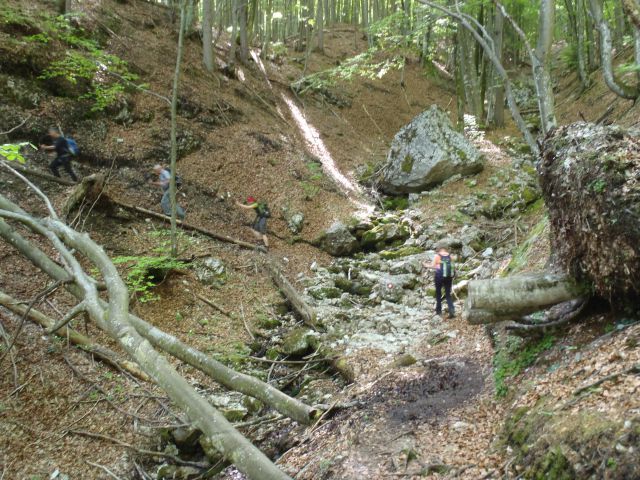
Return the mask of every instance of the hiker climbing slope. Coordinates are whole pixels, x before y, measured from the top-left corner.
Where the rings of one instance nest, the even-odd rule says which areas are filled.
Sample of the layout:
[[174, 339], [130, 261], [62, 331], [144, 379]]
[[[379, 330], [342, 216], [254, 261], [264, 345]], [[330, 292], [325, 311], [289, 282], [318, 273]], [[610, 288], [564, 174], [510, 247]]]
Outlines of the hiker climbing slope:
[[77, 154], [77, 147], [74, 140], [65, 138], [57, 128], [51, 127], [48, 131], [48, 136], [51, 141], [51, 145], [41, 144], [40, 148], [46, 151], [55, 151], [55, 159], [49, 164], [49, 168], [54, 176], [60, 177], [59, 167], [62, 166], [74, 182], [79, 180], [78, 179], [71, 166], [71, 157]]
[[[164, 214], [171, 217], [171, 211], [170, 188], [169, 188], [171, 173], [168, 169], [164, 168], [160, 165], [155, 165], [153, 169], [154, 173], [158, 176], [158, 180], [151, 183], [154, 185], [160, 186], [163, 192], [161, 200], [161, 207]], [[185, 216], [185, 211], [176, 201], [176, 215], [180, 220], [184, 220]], [[178, 187], [178, 178], [176, 175], [176, 184]]]
[[261, 238], [266, 248], [270, 247], [267, 235], [267, 220], [270, 216], [269, 208], [265, 202], [258, 202], [253, 196], [249, 196], [245, 204], [236, 201], [236, 205], [244, 209], [251, 210], [255, 210], [256, 214], [256, 218], [252, 226], [253, 234], [259, 239]]

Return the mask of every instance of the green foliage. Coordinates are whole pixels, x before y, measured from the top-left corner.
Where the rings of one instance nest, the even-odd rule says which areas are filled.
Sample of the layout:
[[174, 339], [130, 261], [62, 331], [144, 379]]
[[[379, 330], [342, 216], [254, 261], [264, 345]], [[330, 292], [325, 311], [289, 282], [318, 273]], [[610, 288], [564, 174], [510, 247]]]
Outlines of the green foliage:
[[23, 164], [27, 161], [22, 154], [22, 149], [26, 147], [30, 147], [36, 149], [34, 145], [28, 142], [24, 142], [16, 144], [6, 144], [0, 145], [0, 157], [8, 161], [17, 161]]
[[117, 265], [125, 265], [127, 272], [126, 283], [131, 293], [136, 296], [139, 301], [143, 303], [159, 299], [158, 295], [154, 294], [153, 289], [159, 283], [163, 280], [170, 271], [180, 269], [187, 267], [186, 263], [168, 256], [151, 257], [153, 256], [121, 256], [113, 259], [113, 263]]
[[556, 339], [552, 334], [548, 334], [537, 340], [525, 341], [517, 337], [509, 336], [505, 346], [497, 352], [494, 358], [494, 376], [496, 396], [501, 398], [505, 396], [508, 392], [507, 380], [518, 375], [526, 368], [533, 364], [539, 355], [554, 346]]
[[606, 186], [606, 182], [605, 181], [601, 179], [597, 179], [590, 183], [589, 187], [593, 192], [597, 193], [601, 193], [605, 190]]
[[382, 202], [383, 209], [386, 210], [396, 211], [399, 210], [406, 210], [409, 206], [408, 198], [402, 196], [400, 197], [389, 197], [385, 198]]
[[3, 7], [0, 11], [0, 21], [6, 24], [28, 26], [28, 30], [39, 32], [21, 37], [21, 42], [50, 45], [58, 51], [64, 52], [61, 58], [55, 58], [39, 77], [40, 79], [63, 78], [75, 86], [81, 81], [86, 82], [87, 90], [81, 97], [93, 100], [92, 111], [100, 111], [115, 103], [125, 90], [126, 84], [135, 82], [138, 76], [129, 71], [127, 63], [117, 56], [104, 51], [96, 40], [81, 28], [71, 24], [68, 16], [52, 16], [41, 13], [28, 16], [17, 10]]

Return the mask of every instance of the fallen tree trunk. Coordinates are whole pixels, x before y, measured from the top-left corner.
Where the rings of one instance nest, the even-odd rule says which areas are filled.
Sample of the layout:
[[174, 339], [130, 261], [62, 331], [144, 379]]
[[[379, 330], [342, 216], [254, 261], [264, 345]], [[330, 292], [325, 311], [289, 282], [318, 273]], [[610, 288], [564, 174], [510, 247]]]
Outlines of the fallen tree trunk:
[[[136, 364], [127, 360], [119, 360], [117, 354], [111, 350], [105, 347], [92, 342], [89, 338], [68, 327], [64, 327], [57, 330], [54, 334], [64, 339], [68, 338], [70, 343], [80, 347], [85, 351], [97, 358], [119, 370], [127, 372], [144, 381], [151, 381], [148, 375], [142, 371]], [[0, 291], [0, 305], [18, 315], [27, 315], [28, 318], [48, 330], [55, 325], [55, 321], [37, 310], [33, 308], [29, 309], [26, 305], [20, 302], [16, 299]]]
[[[247, 249], [254, 250], [266, 253], [264, 247], [220, 234], [211, 231], [185, 222], [180, 220], [176, 220], [177, 226], [183, 229], [197, 232], [217, 240], [238, 245], [239, 246]], [[114, 204], [128, 210], [153, 217], [166, 223], [170, 223], [171, 219], [165, 215], [146, 209], [121, 202], [110, 197], [110, 201]]]
[[[317, 413], [317, 410], [287, 395], [270, 385], [254, 377], [237, 372], [227, 367], [209, 356], [182, 342], [178, 339], [160, 330], [134, 315], [129, 314], [129, 320], [136, 330], [155, 346], [198, 369], [227, 388], [256, 398], [283, 414], [302, 424], [311, 424]], [[39, 249], [14, 230], [4, 221], [0, 219], [0, 236], [13, 246], [35, 265], [52, 278], [57, 280], [68, 281], [69, 277], [65, 270], [54, 262]], [[76, 285], [66, 283], [64, 287], [80, 300], [84, 298]], [[0, 194], [0, 208], [14, 208], [13, 204], [4, 200]]]
[[25, 175], [30, 176], [34, 176], [66, 186], [71, 186], [76, 185], [76, 182], [58, 177], [23, 166], [14, 162], [10, 165], [13, 169]]
[[266, 265], [272, 279], [277, 286], [290, 303], [292, 308], [300, 317], [305, 323], [313, 328], [317, 328], [316, 314], [313, 308], [307, 304], [300, 294], [292, 285], [272, 260], [268, 260]]
[[542, 273], [535, 275], [522, 275], [503, 278], [471, 281], [468, 288], [468, 297], [466, 302], [464, 315], [467, 321], [472, 324], [482, 324], [515, 319], [520, 317], [581, 296], [584, 292], [583, 288], [567, 275]]
[[[15, 209], [0, 209], [0, 216], [19, 222], [37, 234], [49, 240], [63, 259], [72, 276], [76, 292], [81, 298], [81, 305], [95, 323], [114, 339], [168, 395], [175, 404], [184, 411], [195, 425], [202, 430], [208, 443], [252, 480], [286, 480], [290, 478], [244, 437], [226, 420], [224, 416], [195, 391], [191, 385], [132, 326], [129, 320], [127, 289], [113, 264], [101, 248], [86, 235], [78, 233], [59, 221], [55, 213], [48, 202], [50, 217], [38, 219]], [[80, 253], [99, 270], [105, 281], [109, 302], [101, 301], [94, 281], [83, 269], [72, 250]], [[12, 204], [0, 194], [0, 203]], [[44, 197], [43, 193], [36, 189], [39, 194]]]
[[604, 126], [580, 122], [558, 128], [544, 140], [542, 147], [542, 159], [539, 166], [540, 182], [549, 215], [553, 258], [563, 270], [580, 282], [591, 284], [596, 294], [610, 302], [614, 308], [638, 310], [640, 299], [640, 134], [634, 130], [628, 130], [618, 126]]

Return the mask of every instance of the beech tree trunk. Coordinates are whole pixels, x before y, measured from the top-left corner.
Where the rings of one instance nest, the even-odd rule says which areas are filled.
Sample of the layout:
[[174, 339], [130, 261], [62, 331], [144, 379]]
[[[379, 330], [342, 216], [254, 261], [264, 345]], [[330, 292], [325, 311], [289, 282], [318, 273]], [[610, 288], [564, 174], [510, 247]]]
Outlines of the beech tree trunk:
[[[152, 326], [143, 320], [130, 314], [129, 320], [136, 330], [155, 346], [198, 369], [229, 389], [257, 398], [287, 416], [303, 424], [309, 424], [315, 415], [316, 410], [295, 399], [284, 394], [270, 385], [250, 376], [234, 371], [199, 351], [185, 344], [176, 338]], [[0, 237], [2, 237], [35, 265], [56, 281], [69, 282], [70, 278], [63, 268], [58, 265], [40, 250], [11, 228], [7, 223], [0, 219]], [[84, 298], [83, 293], [73, 284], [66, 284], [65, 288], [82, 302]], [[0, 195], [0, 209], [12, 210], [16, 207]]]
[[[487, 123], [492, 126], [497, 127], [504, 127], [504, 88], [501, 80], [495, 72], [495, 68], [491, 67], [491, 89], [489, 97], [487, 116]], [[502, 63], [503, 53], [503, 42], [504, 18], [499, 8], [495, 8], [493, 24], [493, 40], [496, 56]]]
[[[136, 364], [127, 360], [120, 360], [115, 352], [105, 347], [92, 342], [89, 338], [66, 326], [65, 326], [52, 333], [63, 339], [68, 339], [71, 344], [79, 346], [84, 351], [119, 370], [123, 370], [148, 383], [151, 380], [147, 374], [142, 371]], [[51, 318], [34, 308], [29, 309], [25, 304], [21, 303], [16, 299], [0, 291], [0, 305], [18, 315], [26, 315], [30, 319], [48, 330], [55, 326], [56, 322]]]
[[611, 91], [622, 98], [634, 100], [639, 97], [639, 91], [638, 87], [633, 88], [625, 84], [615, 76], [613, 68], [612, 48], [612, 41], [609, 27], [603, 16], [603, 4], [602, 0], [589, 0], [590, 11], [600, 38], [600, 51], [601, 65], [605, 82]]
[[539, 311], [554, 305], [580, 297], [583, 293], [583, 289], [569, 276], [562, 274], [543, 274], [513, 276], [495, 279], [470, 281], [468, 288], [468, 296], [465, 306], [464, 316], [469, 323], [476, 324], [491, 323], [519, 318], [525, 315]]
[[268, 261], [267, 267], [275, 284], [278, 286], [281, 292], [287, 299], [290, 303], [292, 308], [300, 317], [307, 324], [313, 328], [317, 328], [316, 319], [316, 314], [312, 307], [307, 304], [302, 297], [290, 283], [277, 266], [272, 261]]
[[214, 72], [214, 59], [213, 44], [212, 23], [213, 17], [212, 0], [202, 0], [202, 28], [203, 32], [202, 36], [203, 48], [203, 61], [206, 69], [210, 72]]
[[540, 113], [542, 134], [544, 135], [556, 126], [556, 122], [554, 104], [554, 96], [551, 78], [551, 50], [553, 42], [553, 36], [555, 25], [555, 0], [542, 0], [540, 6], [538, 34], [538, 39], [536, 49], [534, 56], [537, 61], [533, 64], [533, 74], [537, 89], [537, 95]]

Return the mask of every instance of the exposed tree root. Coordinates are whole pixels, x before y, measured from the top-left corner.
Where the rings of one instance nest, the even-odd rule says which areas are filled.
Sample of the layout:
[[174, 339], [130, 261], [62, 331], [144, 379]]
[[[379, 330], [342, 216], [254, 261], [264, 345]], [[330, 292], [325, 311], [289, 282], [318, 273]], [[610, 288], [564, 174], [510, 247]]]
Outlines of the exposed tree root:
[[564, 302], [553, 307], [545, 314], [545, 318], [541, 322], [536, 322], [530, 317], [524, 317], [522, 322], [517, 322], [506, 325], [506, 330], [517, 335], [544, 334], [550, 330], [566, 325], [575, 319], [581, 314], [588, 302], [585, 296], [580, 298]]

